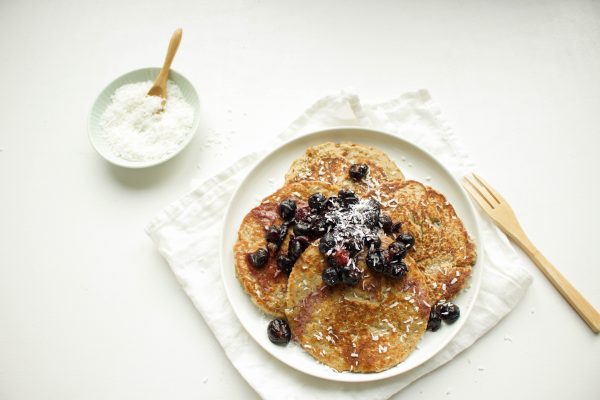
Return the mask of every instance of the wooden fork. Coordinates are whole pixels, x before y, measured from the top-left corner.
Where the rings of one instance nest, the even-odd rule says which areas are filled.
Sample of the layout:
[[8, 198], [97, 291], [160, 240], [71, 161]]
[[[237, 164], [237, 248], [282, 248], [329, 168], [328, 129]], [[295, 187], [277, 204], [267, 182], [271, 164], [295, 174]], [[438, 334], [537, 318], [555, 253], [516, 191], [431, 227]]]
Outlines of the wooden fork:
[[463, 186], [481, 207], [501, 229], [510, 238], [527, 254], [561, 294], [596, 334], [600, 331], [600, 315], [593, 307], [540, 252], [527, 237], [517, 220], [515, 214], [505, 199], [478, 175], [473, 173], [472, 177], [465, 176]]

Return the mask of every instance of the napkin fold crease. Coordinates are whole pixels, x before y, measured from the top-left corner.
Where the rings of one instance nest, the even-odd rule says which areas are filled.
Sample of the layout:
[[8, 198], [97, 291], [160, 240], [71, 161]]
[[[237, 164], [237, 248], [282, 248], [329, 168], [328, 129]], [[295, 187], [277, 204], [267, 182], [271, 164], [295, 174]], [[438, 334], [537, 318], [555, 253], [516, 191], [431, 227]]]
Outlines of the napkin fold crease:
[[[229, 304], [220, 276], [220, 234], [226, 205], [245, 173], [268, 149], [246, 155], [222, 171], [204, 181], [193, 181], [194, 190], [164, 209], [146, 226], [146, 231], [168, 263], [178, 281], [217, 338], [231, 362], [263, 399], [376, 399], [387, 399], [420, 377], [446, 363], [470, 346], [509, 313], [523, 296], [533, 279], [523, 266], [523, 256], [516, 253], [506, 237], [483, 215], [479, 213], [484, 256], [479, 266], [484, 268], [480, 290], [476, 303], [463, 327], [451, 342], [435, 356], [417, 368], [395, 377], [376, 382], [358, 383], [331, 382], [303, 374], [273, 358], [251, 339], [238, 320]], [[383, 130], [397, 135], [425, 149], [441, 162], [458, 178], [474, 170], [474, 165], [443, 118], [426, 90], [407, 93], [384, 103], [374, 104], [361, 104], [359, 97], [349, 89], [319, 100], [296, 119], [275, 141], [274, 146], [310, 131], [341, 126], [358, 126]]]

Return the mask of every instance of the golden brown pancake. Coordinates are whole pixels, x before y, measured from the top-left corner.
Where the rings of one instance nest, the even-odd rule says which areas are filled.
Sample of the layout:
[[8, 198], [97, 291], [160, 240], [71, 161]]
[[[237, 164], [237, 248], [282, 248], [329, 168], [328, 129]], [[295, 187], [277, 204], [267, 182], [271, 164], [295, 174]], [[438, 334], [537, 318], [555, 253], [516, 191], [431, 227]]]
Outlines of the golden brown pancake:
[[[329, 142], [308, 148], [303, 156], [294, 161], [286, 175], [286, 183], [297, 182], [307, 180], [316, 180], [329, 183], [352, 190], [361, 195], [379, 186], [381, 182], [388, 180], [404, 180], [404, 176], [398, 167], [384, 152], [371, 147], [354, 143], [333, 143]], [[366, 178], [357, 182], [349, 177], [349, 167], [354, 164], [365, 164], [369, 166], [369, 173]]]
[[443, 195], [433, 189], [418, 182], [412, 181], [400, 181], [384, 182], [374, 196], [379, 199], [382, 205], [382, 211], [387, 212], [393, 220], [402, 222], [402, 231], [412, 234], [415, 239], [415, 246], [409, 253], [425, 276], [433, 293], [433, 301], [450, 300], [461, 291], [472, 272], [472, 268], [476, 261], [476, 249], [465, 228], [452, 206]]
[[360, 283], [354, 287], [343, 285], [332, 287], [324, 285], [321, 274], [327, 265], [316, 244], [310, 246], [298, 260], [290, 276], [288, 290], [286, 315], [295, 340], [309, 353], [319, 361], [338, 371], [367, 372], [377, 372], [393, 367], [408, 357], [425, 331], [430, 311], [429, 294], [425, 279], [413, 261], [407, 257], [408, 272], [403, 278], [396, 280], [386, 277], [367, 268], [364, 262], [364, 254], [360, 256], [357, 264], [364, 274]]
[[[308, 197], [314, 193], [319, 192], [326, 196], [330, 196], [337, 193], [338, 189], [328, 183], [313, 181], [304, 182], [288, 184], [263, 200], [260, 205], [251, 210], [244, 218], [238, 232], [238, 239], [234, 247], [236, 274], [240, 282], [255, 304], [266, 313], [276, 316], [283, 316], [286, 302], [287, 280], [287, 275], [281, 273], [277, 267], [274, 254], [270, 254], [268, 263], [260, 269], [253, 267], [248, 260], [248, 254], [253, 252], [260, 248], [268, 248], [265, 236], [266, 230], [269, 226], [282, 224], [283, 220], [279, 214], [279, 202], [289, 198], [295, 200], [298, 208], [306, 206]], [[289, 241], [289, 235], [281, 245], [281, 252], [285, 254]]]

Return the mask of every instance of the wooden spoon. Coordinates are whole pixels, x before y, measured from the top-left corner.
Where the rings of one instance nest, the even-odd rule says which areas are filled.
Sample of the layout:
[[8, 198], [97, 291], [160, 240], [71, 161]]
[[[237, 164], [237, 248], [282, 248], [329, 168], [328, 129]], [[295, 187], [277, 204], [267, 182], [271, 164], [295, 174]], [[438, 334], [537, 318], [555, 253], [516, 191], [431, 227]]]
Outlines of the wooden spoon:
[[166, 100], [167, 94], [167, 82], [171, 65], [174, 57], [176, 53], [182, 37], [182, 29], [178, 28], [173, 34], [170, 41], [168, 49], [163, 66], [161, 70], [148, 93], [148, 95], [161, 97]]

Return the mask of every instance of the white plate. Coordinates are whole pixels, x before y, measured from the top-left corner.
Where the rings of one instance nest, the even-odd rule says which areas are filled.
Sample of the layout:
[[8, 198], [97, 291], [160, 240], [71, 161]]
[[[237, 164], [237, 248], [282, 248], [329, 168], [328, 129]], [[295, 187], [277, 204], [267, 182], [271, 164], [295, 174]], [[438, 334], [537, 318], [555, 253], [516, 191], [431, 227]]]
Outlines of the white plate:
[[391, 134], [360, 128], [337, 128], [312, 133], [293, 140], [277, 148], [256, 164], [241, 183], [231, 200], [225, 216], [221, 253], [221, 271], [224, 284], [229, 300], [238, 318], [250, 335], [270, 354], [291, 367], [310, 375], [334, 381], [355, 382], [373, 381], [395, 376], [415, 368], [435, 355], [454, 337], [464, 324], [476, 299], [482, 274], [482, 265], [478, 262], [473, 271], [469, 288], [461, 293], [455, 301], [461, 308], [461, 318], [452, 325], [445, 324], [436, 332], [426, 332], [415, 351], [404, 361], [396, 366], [383, 372], [367, 374], [349, 373], [339, 373], [318, 362], [293, 342], [284, 347], [272, 344], [267, 337], [266, 329], [271, 318], [257, 309], [243, 289], [235, 276], [233, 248], [241, 222], [248, 211], [259, 204], [260, 199], [272, 193], [283, 184], [283, 177], [294, 160], [303, 154], [307, 147], [329, 141], [339, 142], [348, 141], [368, 145], [384, 150], [399, 166], [407, 179], [414, 179], [429, 185], [443, 193], [454, 207], [477, 246], [479, 261], [483, 255], [478, 224], [473, 208], [461, 186], [445, 167], [425, 151], [410, 143]]

